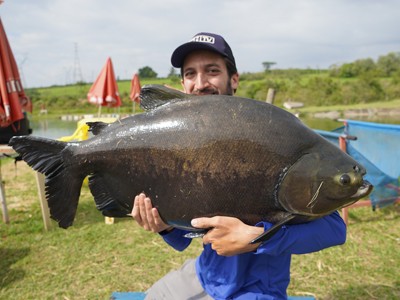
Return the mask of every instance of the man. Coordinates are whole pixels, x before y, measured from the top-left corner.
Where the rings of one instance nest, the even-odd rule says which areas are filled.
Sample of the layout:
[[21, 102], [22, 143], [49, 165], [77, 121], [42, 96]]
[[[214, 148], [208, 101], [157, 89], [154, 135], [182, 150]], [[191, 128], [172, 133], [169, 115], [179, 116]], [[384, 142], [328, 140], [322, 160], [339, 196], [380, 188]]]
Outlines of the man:
[[[146, 299], [285, 299], [290, 277], [290, 263], [292, 254], [308, 253], [344, 243], [346, 238], [346, 227], [339, 214], [335, 213], [309, 223], [283, 226], [270, 240], [262, 244], [249, 245], [250, 241], [272, 226], [269, 222], [261, 222], [252, 227], [235, 218], [220, 216], [209, 218], [200, 218], [192, 220], [192, 226], [200, 228], [211, 228], [203, 238], [204, 250], [197, 259], [187, 261], [180, 270], [171, 272], [154, 284], [148, 291]], [[171, 62], [174, 67], [181, 68], [182, 84], [185, 92], [198, 95], [217, 94], [233, 95], [238, 86], [239, 78], [233, 54], [230, 47], [223, 37], [210, 33], [199, 33], [193, 37], [191, 41], [180, 46], [172, 53]], [[142, 194], [135, 197], [132, 213], [134, 219], [146, 230], [159, 233], [168, 244], [181, 252], [190, 245], [191, 239], [184, 237], [185, 231], [173, 228], [163, 222], [156, 208], [152, 207], [151, 200]]]

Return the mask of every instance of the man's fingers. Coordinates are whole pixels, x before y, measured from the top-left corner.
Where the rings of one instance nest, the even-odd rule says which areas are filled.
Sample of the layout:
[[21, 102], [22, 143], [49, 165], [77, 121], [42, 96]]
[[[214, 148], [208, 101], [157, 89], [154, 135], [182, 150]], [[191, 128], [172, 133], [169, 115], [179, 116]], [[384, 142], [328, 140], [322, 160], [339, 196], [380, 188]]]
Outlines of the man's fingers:
[[161, 218], [157, 209], [158, 208], [152, 208], [152, 215], [154, 223], [158, 226], [161, 225], [163, 225], [163, 222]]
[[134, 204], [132, 210], [132, 216], [137, 222], [141, 226], [146, 230], [154, 232], [159, 232], [172, 227], [169, 225], [164, 223], [157, 209], [153, 207], [150, 197], [149, 199], [143, 192], [135, 197]]
[[152, 203], [150, 199], [151, 198], [146, 197], [144, 200], [144, 205], [146, 213], [146, 218], [148, 223], [150, 224], [154, 223], [154, 221], [152, 209]]
[[139, 223], [143, 222], [142, 221], [140, 214], [139, 207], [139, 196], [136, 196], [134, 200], [134, 202], [131, 214], [132, 218], [133, 218]]
[[192, 226], [198, 228], [206, 228], [204, 229], [216, 227], [218, 224], [218, 217], [206, 218], [208, 217], [203, 217], [201, 218], [197, 218], [192, 220], [191, 223]]
[[149, 230], [150, 228], [148, 220], [146, 205], [145, 200], [146, 197], [145, 196], [142, 192], [138, 197], [138, 208], [140, 216], [141, 222], [139, 223], [144, 229]]

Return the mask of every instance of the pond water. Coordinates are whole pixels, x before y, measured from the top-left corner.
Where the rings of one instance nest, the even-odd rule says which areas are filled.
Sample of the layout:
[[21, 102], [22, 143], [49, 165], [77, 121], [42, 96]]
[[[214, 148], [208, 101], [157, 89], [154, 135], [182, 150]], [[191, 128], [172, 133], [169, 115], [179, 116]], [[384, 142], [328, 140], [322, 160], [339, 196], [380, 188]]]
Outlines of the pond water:
[[43, 118], [41, 119], [30, 119], [31, 128], [33, 129], [32, 135], [37, 136], [50, 138], [55, 139], [65, 136], [68, 136], [73, 134], [77, 127], [77, 121], [62, 121], [61, 119]]
[[[53, 118], [43, 117], [39, 119], [32, 119], [30, 120], [33, 131], [32, 135], [51, 138], [56, 139], [64, 136], [68, 136], [72, 135], [75, 131], [77, 127], [77, 121], [64, 121], [59, 118]], [[311, 128], [316, 129], [325, 130], [329, 131], [337, 128], [342, 126], [344, 124], [339, 121], [329, 119], [307, 118], [300, 118], [304, 123]], [[360, 120], [381, 123], [400, 124], [400, 116], [394, 116], [396, 117], [391, 117], [376, 119], [378, 118], [373, 119], [364, 117], [357, 120]]]

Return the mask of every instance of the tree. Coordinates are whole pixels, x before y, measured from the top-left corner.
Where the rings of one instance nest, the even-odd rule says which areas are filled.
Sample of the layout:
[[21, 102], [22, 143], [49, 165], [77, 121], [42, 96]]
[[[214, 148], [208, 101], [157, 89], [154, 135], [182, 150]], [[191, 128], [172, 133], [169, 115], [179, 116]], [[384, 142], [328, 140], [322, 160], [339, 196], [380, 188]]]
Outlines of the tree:
[[179, 74], [177, 73], [175, 68], [173, 66], [172, 68], [171, 66], [170, 71], [167, 77], [168, 78], [179, 77]]
[[268, 73], [271, 67], [271, 66], [277, 64], [274, 62], [263, 62], [262, 64], [266, 73]]
[[370, 58], [366, 58], [368, 59], [360, 59], [356, 60], [353, 64], [354, 66], [354, 70], [356, 74], [356, 76], [359, 76], [364, 74], [373, 72], [376, 68], [375, 62]]
[[138, 70], [138, 74], [140, 78], [157, 78], [157, 74], [158, 75], [151, 67], [147, 66], [144, 67]]
[[332, 66], [330, 71], [330, 75], [333, 76], [337, 76], [343, 78], [349, 78], [356, 77], [360, 76], [364, 74], [370, 74], [370, 75], [374, 73], [376, 69], [376, 65], [372, 59], [370, 58], [366, 58], [368, 59], [360, 59], [355, 61], [351, 63], [345, 63], [340, 66]]
[[342, 65], [338, 68], [338, 76], [344, 78], [349, 78], [357, 76], [355, 68], [353, 63], [346, 63]]
[[400, 70], [400, 52], [395, 53], [391, 52], [385, 56], [381, 56], [378, 58], [377, 65], [383, 76], [388, 76], [388, 77], [394, 74]]

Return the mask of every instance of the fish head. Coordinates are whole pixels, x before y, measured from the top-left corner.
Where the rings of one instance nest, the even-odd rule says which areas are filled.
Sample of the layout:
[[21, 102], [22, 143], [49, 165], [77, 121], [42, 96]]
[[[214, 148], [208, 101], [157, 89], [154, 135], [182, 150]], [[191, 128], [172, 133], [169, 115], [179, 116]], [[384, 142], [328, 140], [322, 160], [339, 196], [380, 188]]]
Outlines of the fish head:
[[372, 191], [373, 187], [368, 181], [364, 180], [366, 169], [360, 164], [348, 155], [342, 151], [332, 152], [325, 152], [308, 153], [302, 156], [290, 167], [287, 170], [283, 176], [277, 192], [279, 204], [287, 211], [295, 214], [316, 217], [320, 217], [328, 214], [338, 209], [352, 204], [360, 199], [365, 197]]

